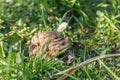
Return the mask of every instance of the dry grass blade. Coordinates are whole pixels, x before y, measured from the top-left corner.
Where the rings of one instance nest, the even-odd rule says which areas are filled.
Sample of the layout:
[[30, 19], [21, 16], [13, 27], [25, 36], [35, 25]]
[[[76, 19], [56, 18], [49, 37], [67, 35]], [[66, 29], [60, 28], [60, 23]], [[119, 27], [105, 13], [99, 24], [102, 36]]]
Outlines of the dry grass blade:
[[[54, 74], [54, 76], [56, 76], [62, 75], [61, 77], [59, 78], [63, 80], [64, 79], [68, 77], [68, 75], [69, 75], [73, 73], [77, 70], [90, 63], [98, 60], [101, 59], [109, 58], [114, 57], [120, 57], [120, 53], [115, 53], [117, 54], [108, 54], [100, 56], [94, 57], [85, 61], [80, 64], [76, 65], [78, 66], [72, 67], [71, 67], [62, 71], [58, 73]], [[63, 74], [65, 75], [63, 75], [62, 74]]]

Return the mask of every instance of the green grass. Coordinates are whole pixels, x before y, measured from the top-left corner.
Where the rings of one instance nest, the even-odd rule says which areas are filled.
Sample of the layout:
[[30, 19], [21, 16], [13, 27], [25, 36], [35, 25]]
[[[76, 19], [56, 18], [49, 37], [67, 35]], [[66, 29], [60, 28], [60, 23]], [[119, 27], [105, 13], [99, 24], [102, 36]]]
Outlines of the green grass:
[[[72, 66], [74, 66], [81, 63], [82, 62], [95, 56], [98, 56], [106, 54], [115, 53], [120, 53], [120, 1], [118, 0], [58, 0], [9, 0], [14, 2], [5, 2], [8, 0], [0, 0], [0, 56], [0, 79], [5, 80], [40, 80], [47, 78], [51, 79], [49, 80], [54, 80], [59, 79], [60, 76], [54, 77], [53, 74], [59, 72]], [[74, 60], [72, 64], [68, 65], [61, 62], [61, 59], [58, 60], [52, 59], [48, 62], [47, 60], [43, 61], [41, 56], [38, 58], [30, 58], [26, 55], [28, 55], [28, 47], [30, 44], [30, 40], [33, 35], [39, 32], [52, 30], [56, 30], [59, 24], [64, 21], [68, 22], [69, 25], [67, 29], [63, 32], [62, 33], [63, 36], [68, 36], [71, 41], [79, 42], [75, 45], [71, 45], [73, 46], [65, 53], [69, 53], [75, 54], [77, 58]], [[67, 78], [69, 80], [97, 80], [95, 79], [102, 80], [119, 80], [120, 76], [120, 57], [116, 57], [118, 58], [112, 58], [101, 60], [97, 62], [93, 62], [89, 64], [78, 70]]]

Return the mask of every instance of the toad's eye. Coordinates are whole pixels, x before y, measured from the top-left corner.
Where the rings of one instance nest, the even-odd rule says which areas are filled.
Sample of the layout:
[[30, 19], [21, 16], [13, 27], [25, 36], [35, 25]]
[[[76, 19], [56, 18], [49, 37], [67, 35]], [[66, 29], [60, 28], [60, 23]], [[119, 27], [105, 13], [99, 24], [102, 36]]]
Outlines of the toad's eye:
[[55, 38], [56, 39], [58, 39], [57, 35]]

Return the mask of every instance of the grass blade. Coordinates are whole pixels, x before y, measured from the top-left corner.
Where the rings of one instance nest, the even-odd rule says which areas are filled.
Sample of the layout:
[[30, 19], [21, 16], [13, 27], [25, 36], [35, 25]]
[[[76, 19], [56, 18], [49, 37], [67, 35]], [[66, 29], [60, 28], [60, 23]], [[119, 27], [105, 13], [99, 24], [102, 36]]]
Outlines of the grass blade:
[[114, 73], [109, 69], [111, 68], [109, 68], [100, 60], [98, 61], [102, 64], [103, 68], [104, 66], [105, 68], [116, 80], [120, 80], [120, 78]]
[[5, 57], [5, 53], [3, 49], [3, 42], [0, 41], [0, 55], [1, 57]]

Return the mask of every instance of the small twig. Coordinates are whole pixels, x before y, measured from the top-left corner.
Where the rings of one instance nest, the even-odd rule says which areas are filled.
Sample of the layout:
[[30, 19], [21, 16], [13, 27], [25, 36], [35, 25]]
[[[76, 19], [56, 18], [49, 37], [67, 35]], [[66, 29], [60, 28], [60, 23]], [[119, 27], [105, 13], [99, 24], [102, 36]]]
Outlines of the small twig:
[[62, 80], [66, 78], [71, 74], [75, 72], [77, 70], [90, 63], [98, 60], [101, 59], [109, 58], [114, 57], [120, 57], [120, 53], [115, 53], [117, 54], [108, 54], [100, 56], [94, 57], [85, 61], [80, 64], [76, 65], [78, 66], [71, 67], [62, 71], [58, 73], [55, 73], [54, 76], [58, 76], [64, 74], [64, 75], [59, 78], [62, 79]]

